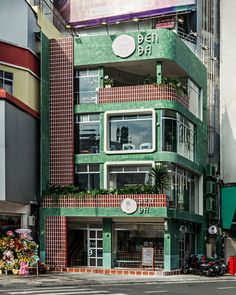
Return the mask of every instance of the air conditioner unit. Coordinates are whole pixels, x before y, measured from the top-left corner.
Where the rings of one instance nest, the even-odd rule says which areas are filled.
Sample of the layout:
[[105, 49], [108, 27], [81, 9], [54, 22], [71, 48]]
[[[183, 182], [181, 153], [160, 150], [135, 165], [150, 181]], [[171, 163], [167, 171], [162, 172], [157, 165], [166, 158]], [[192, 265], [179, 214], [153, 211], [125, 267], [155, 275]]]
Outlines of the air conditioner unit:
[[212, 198], [206, 198], [206, 210], [207, 212], [211, 212], [215, 211], [215, 200]]
[[210, 194], [212, 195], [216, 194], [216, 183], [213, 181], [206, 181], [206, 194]]
[[212, 164], [208, 164], [206, 170], [206, 177], [214, 177], [215, 179], [216, 175], [216, 166]]
[[31, 226], [35, 226], [35, 216], [31, 215], [33, 216], [29, 216], [28, 219], [28, 225]]

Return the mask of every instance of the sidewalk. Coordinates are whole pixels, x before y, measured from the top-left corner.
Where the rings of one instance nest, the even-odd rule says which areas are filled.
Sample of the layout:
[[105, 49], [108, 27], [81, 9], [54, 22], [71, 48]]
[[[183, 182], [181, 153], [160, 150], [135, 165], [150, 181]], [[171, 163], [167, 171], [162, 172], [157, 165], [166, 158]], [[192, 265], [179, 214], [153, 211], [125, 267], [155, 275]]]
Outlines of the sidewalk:
[[151, 283], [172, 283], [197, 282], [227, 280], [232, 280], [236, 281], [236, 276], [226, 275], [222, 277], [207, 277], [195, 275], [184, 275], [162, 276], [152, 276], [154, 277], [140, 276], [109, 275], [97, 274], [92, 274], [65, 273], [52, 272], [48, 274], [40, 274], [39, 276], [31, 275], [26, 277], [22, 277], [13, 275], [0, 275], [0, 287], [13, 288], [17, 288], [37, 286], [56, 286], [87, 285], [110, 284], [118, 284]]

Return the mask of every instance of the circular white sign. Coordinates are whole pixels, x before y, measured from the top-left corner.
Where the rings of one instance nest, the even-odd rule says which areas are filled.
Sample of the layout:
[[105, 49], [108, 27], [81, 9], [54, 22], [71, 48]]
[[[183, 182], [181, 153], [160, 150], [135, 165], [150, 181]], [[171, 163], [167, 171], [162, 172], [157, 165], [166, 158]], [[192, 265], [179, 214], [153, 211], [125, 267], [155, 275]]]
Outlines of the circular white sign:
[[210, 226], [208, 229], [209, 234], [216, 234], [217, 232], [217, 227], [215, 226]]
[[121, 208], [123, 212], [127, 214], [131, 214], [135, 212], [137, 209], [137, 205], [136, 201], [130, 198], [127, 198], [123, 200], [121, 204]]
[[179, 232], [187, 232], [187, 226], [183, 225], [181, 225], [179, 230], [181, 231]]
[[112, 45], [112, 49], [115, 55], [116, 55], [123, 58], [129, 57], [135, 50], [135, 42], [133, 37], [126, 35], [120, 35], [114, 40]]

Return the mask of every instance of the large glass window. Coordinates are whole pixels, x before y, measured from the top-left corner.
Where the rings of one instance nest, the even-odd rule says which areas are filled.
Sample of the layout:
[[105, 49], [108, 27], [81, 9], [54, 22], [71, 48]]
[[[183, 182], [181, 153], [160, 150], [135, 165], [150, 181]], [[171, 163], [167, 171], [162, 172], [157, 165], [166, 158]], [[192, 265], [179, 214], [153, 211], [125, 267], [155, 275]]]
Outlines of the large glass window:
[[99, 114], [85, 114], [81, 115], [76, 115], [75, 120], [75, 152], [80, 154], [84, 154], [99, 153], [100, 135], [100, 125]]
[[194, 115], [200, 119], [202, 119], [202, 92], [200, 88], [189, 79], [188, 82], [188, 88], [189, 106], [189, 111], [193, 113]]
[[177, 114], [176, 112], [169, 110], [164, 110], [162, 116], [162, 144], [163, 142], [162, 149], [164, 151], [177, 152], [177, 134], [176, 136], [177, 130], [177, 117], [176, 119]]
[[194, 125], [187, 119], [180, 114], [173, 111], [167, 110], [163, 110], [162, 113], [162, 150], [165, 151], [176, 152], [181, 155], [193, 161], [194, 159], [194, 146], [195, 142], [194, 131]]
[[106, 124], [108, 124], [108, 135], [106, 139], [106, 150], [110, 152], [115, 151], [127, 152], [127, 150], [132, 151], [136, 151], [142, 152], [145, 150], [152, 150], [156, 147], [154, 147], [155, 130], [154, 132], [155, 124], [155, 113], [151, 111], [148, 112], [140, 113], [139, 114], [135, 113], [119, 114], [121, 113], [113, 114], [108, 114]]
[[74, 80], [75, 88], [75, 104], [93, 104], [97, 103], [98, 96], [99, 82], [99, 76], [98, 69], [87, 69], [85, 70], [76, 70], [75, 73], [75, 82]]
[[127, 165], [123, 166], [119, 165], [114, 165], [108, 166], [108, 188], [121, 188], [126, 186], [135, 185], [142, 185], [147, 183], [149, 178], [149, 173], [151, 166], [151, 164], [148, 164], [144, 165]]
[[168, 193], [169, 197], [169, 204], [170, 208], [174, 208], [179, 210], [193, 213], [197, 213], [198, 211], [197, 200], [198, 202], [198, 177], [189, 171], [183, 169], [172, 165], [168, 167], [171, 175], [171, 188]]
[[75, 180], [76, 185], [78, 186], [81, 191], [86, 191], [90, 189], [100, 188], [100, 165], [98, 164], [78, 164], [80, 165], [76, 165], [75, 170], [76, 175]]
[[13, 94], [13, 73], [6, 72], [2, 71], [0, 71], [0, 88], [2, 88], [7, 92], [11, 94]]
[[194, 126], [191, 122], [181, 115], [179, 115], [178, 126], [178, 144], [177, 142], [178, 148], [178, 153], [183, 156], [193, 161], [194, 157]]

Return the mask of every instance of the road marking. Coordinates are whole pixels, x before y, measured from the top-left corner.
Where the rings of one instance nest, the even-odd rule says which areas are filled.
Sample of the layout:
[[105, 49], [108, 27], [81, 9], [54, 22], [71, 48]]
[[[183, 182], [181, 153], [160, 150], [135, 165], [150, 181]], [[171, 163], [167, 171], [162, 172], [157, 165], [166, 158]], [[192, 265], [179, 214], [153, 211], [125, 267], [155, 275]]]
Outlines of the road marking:
[[[69, 295], [84, 294], [101, 294], [108, 293], [108, 291], [81, 291], [81, 289], [76, 289], [78, 290], [70, 290], [70, 292], [65, 292], [64, 290], [61, 294], [65, 295]], [[23, 294], [30, 294], [39, 293], [36, 291], [30, 291], [24, 292], [26, 291], [19, 292], [20, 291], [16, 292], [9, 292], [8, 294], [14, 295], [14, 294], [18, 295]], [[56, 290], [55, 289], [56, 293], [47, 293], [52, 291], [54, 290], [47, 291], [46, 289], [45, 291], [41, 291], [40, 290], [41, 294], [52, 295], [57, 295], [59, 291], [60, 290]]]
[[29, 289], [21, 289], [21, 291], [17, 290], [19, 291], [11, 290], [6, 290], [10, 293], [9, 294], [15, 295], [13, 294], [32, 294], [32, 292], [36, 294], [37, 293], [42, 293], [42, 292], [46, 293], [54, 291], [58, 292], [58, 293], [66, 291], [91, 291], [94, 289], [85, 288], [87, 289], [81, 289], [74, 287], [76, 286], [70, 286], [66, 287], [61, 286], [63, 287], [52, 287], [46, 288], [48, 287], [39, 288], [37, 287]]
[[160, 290], [158, 291], [147, 291], [143, 293], [148, 294], [161, 293], [165, 293], [169, 291], [167, 290]]
[[221, 290], [228, 289], [234, 289], [236, 287], [218, 287], [217, 289]]
[[[41, 293], [42, 291], [49, 292], [57, 291], [58, 293], [69, 290], [70, 291], [92, 291], [92, 289], [79, 289], [74, 286], [70, 286], [66, 287], [64, 286], [60, 286], [62, 287], [49, 287], [39, 288], [37, 287], [33, 289], [34, 288], [28, 289], [22, 289], [21, 291], [17, 290], [19, 291], [12, 290], [8, 290], [9, 294], [28, 294], [32, 294], [32, 292], [37, 293]], [[10, 291], [12, 292], [9, 292]]]

